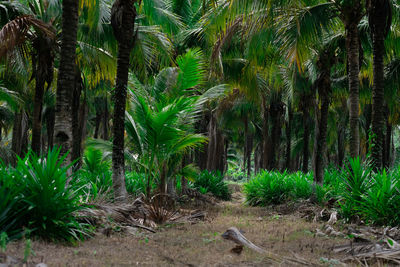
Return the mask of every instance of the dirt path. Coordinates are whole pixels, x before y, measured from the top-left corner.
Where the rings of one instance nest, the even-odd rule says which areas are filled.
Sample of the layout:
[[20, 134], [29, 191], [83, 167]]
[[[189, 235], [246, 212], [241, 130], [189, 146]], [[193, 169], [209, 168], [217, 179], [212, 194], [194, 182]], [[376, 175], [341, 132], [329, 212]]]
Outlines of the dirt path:
[[[247, 207], [240, 203], [240, 198], [235, 201], [219, 203], [218, 207], [214, 207], [209, 212], [208, 220], [197, 224], [165, 225], [154, 234], [139, 231], [133, 234], [114, 234], [108, 237], [100, 233], [94, 238], [74, 246], [68, 246], [40, 241], [33, 241], [32, 246], [36, 256], [31, 256], [31, 262], [44, 262], [51, 266], [193, 266], [267, 266], [272, 264], [268, 258], [247, 249], [240, 255], [232, 254], [230, 250], [234, 244], [221, 238], [221, 234], [227, 229], [232, 226], [239, 228], [249, 240], [268, 251], [287, 257], [293, 257], [297, 255], [315, 265], [330, 265], [323, 263], [324, 259], [339, 258], [341, 256], [333, 254], [332, 247], [337, 244], [347, 242], [342, 239], [315, 236], [315, 230], [320, 224], [307, 222], [295, 215], [280, 215], [276, 212], [261, 208]], [[23, 258], [24, 243], [20, 241], [9, 245], [7, 254]]]

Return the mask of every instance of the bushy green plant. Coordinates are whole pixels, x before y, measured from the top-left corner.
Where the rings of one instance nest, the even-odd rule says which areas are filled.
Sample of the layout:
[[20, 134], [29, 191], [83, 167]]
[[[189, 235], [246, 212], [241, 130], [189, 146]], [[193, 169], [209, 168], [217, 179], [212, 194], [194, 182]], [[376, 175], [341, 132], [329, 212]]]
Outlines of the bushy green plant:
[[204, 192], [209, 192], [211, 193], [218, 198], [222, 199], [223, 200], [230, 200], [231, 198], [231, 194], [228, 188], [227, 183], [222, 179], [224, 178], [222, 174], [218, 171], [214, 173], [206, 170], [202, 172], [201, 172], [194, 182], [194, 187]]
[[281, 173], [273, 171], [263, 171], [249, 181], [249, 182], [244, 185], [244, 190], [247, 203], [253, 206], [258, 205], [264, 206], [274, 204], [281, 204], [288, 200], [303, 199], [309, 198], [312, 193], [312, 178], [311, 174], [304, 174], [300, 172], [291, 174], [287, 173], [288, 172]]
[[16, 182], [16, 178], [13, 172], [8, 169], [4, 166], [0, 166], [0, 232], [3, 236], [7, 235], [7, 240], [18, 238], [22, 234], [21, 221], [22, 216], [24, 216], [27, 211], [27, 206], [22, 204], [22, 197], [21, 193], [24, 188], [19, 186], [14, 182]]
[[379, 172], [374, 175], [372, 179], [372, 185], [366, 193], [362, 196], [362, 200], [359, 205], [360, 207], [358, 208], [360, 216], [371, 223], [382, 225], [400, 225], [400, 214], [397, 212], [400, 207], [400, 199], [398, 179], [384, 170], [383, 172]]
[[[127, 172], [125, 182], [126, 180], [126, 186], [128, 193], [130, 193], [134, 195], [138, 195], [142, 193], [144, 194], [146, 193], [147, 181], [145, 173]], [[156, 184], [154, 182], [150, 185], [153, 191], [156, 187]]]
[[243, 169], [237, 168], [235, 169], [229, 169], [226, 174], [227, 179], [236, 182], [246, 182], [248, 178], [247, 177], [246, 173], [241, 170]]
[[342, 183], [346, 186], [345, 187], [340, 194], [340, 203], [342, 215], [349, 220], [353, 215], [356, 215], [359, 211], [361, 202], [364, 194], [368, 191], [372, 184], [372, 170], [367, 164], [363, 164], [359, 158], [354, 159], [350, 158], [344, 168], [341, 174]]
[[85, 198], [94, 200], [100, 196], [107, 195], [105, 196], [111, 197], [112, 189], [112, 180], [111, 163], [103, 158], [103, 154], [100, 150], [93, 148], [89, 147], [84, 153], [83, 162], [82, 168], [78, 171], [73, 180], [74, 187], [80, 189], [80, 194], [85, 195]]
[[18, 201], [23, 204], [22, 207], [27, 210], [26, 214], [21, 218], [23, 226], [32, 230], [32, 234], [51, 239], [61, 239], [66, 240], [79, 239], [84, 235], [88, 233], [87, 225], [80, 222], [75, 218], [75, 213], [84, 208], [79, 202], [80, 196], [76, 190], [71, 187], [66, 186], [68, 179], [67, 170], [72, 166], [63, 166], [62, 163], [67, 155], [60, 157], [60, 149], [54, 149], [49, 151], [46, 157], [39, 157], [30, 151], [24, 159], [19, 159], [16, 168], [12, 170], [16, 182], [15, 186], [23, 188]]

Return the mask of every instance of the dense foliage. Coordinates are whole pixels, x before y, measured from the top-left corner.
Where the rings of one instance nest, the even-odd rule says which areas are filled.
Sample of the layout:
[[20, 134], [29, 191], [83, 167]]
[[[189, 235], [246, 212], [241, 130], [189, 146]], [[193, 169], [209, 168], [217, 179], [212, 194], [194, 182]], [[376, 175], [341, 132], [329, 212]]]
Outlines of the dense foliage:
[[0, 167], [0, 231], [11, 237], [21, 236], [23, 227], [29, 228], [33, 234], [50, 238], [81, 238], [88, 228], [76, 218], [77, 211], [94, 201], [122, 201], [143, 194], [149, 199], [155, 194], [170, 194], [174, 199], [191, 186], [225, 200], [231, 197], [225, 181], [248, 182], [244, 188], [250, 205], [277, 204], [292, 200], [313, 198], [322, 204], [333, 198], [343, 218], [381, 224], [399, 224], [399, 220], [391, 210], [398, 208], [398, 186], [400, 103], [400, 5], [395, 1], [342, 0], [284, 0], [280, 1], [246, 0], [130, 0], [122, 1], [0, 0], [0, 160], [5, 164]]
[[339, 171], [334, 169], [326, 170], [323, 185], [313, 185], [312, 173], [304, 174], [300, 172], [296, 173], [285, 173], [264, 171], [257, 175], [244, 185], [244, 189], [247, 203], [254, 206], [259, 205], [263, 206], [268, 205], [285, 203], [302, 199], [309, 199], [315, 191], [316, 201], [322, 205], [334, 199], [341, 216], [348, 221], [363, 221], [368, 224], [389, 225], [400, 225], [400, 215], [396, 212], [392, 212], [399, 208], [400, 202], [400, 177], [399, 168], [392, 171], [379, 171], [375, 172], [366, 164], [362, 164], [359, 159], [350, 159], [347, 166], [343, 170]]
[[39, 157], [33, 153], [28, 153], [26, 157], [18, 160], [16, 168], [1, 166], [2, 175], [0, 183], [0, 190], [6, 193], [1, 196], [3, 201], [1, 202], [2, 210], [0, 221], [1, 230], [8, 233], [9, 238], [15, 237], [23, 232], [23, 228], [29, 229], [30, 234], [39, 236], [50, 239], [62, 239], [66, 240], [79, 239], [89, 234], [89, 230], [88, 225], [77, 220], [76, 216], [78, 211], [84, 208], [81, 202], [81, 196], [75, 188], [66, 186], [70, 178], [67, 174], [67, 169], [72, 166], [62, 166], [64, 156], [60, 158], [60, 151], [55, 149], [51, 151], [44, 157]]
[[204, 193], [208, 193], [208, 192], [219, 198], [223, 200], [230, 200], [231, 198], [231, 194], [229, 191], [227, 183], [224, 180], [224, 176], [219, 172], [210, 172], [206, 170], [206, 171], [201, 172], [194, 182], [194, 187], [198, 189], [200, 192]]

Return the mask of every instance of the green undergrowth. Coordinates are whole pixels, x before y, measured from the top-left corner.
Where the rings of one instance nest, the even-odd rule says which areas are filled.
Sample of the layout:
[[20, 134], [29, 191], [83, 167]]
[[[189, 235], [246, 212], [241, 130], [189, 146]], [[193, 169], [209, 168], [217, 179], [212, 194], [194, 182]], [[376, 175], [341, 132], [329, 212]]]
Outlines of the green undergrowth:
[[340, 214], [345, 221], [353, 221], [364, 222], [368, 224], [385, 225], [389, 225], [396, 226], [400, 224], [400, 214], [397, 212], [400, 208], [400, 167], [390, 171], [381, 171], [375, 172], [370, 168], [368, 164], [364, 164], [358, 159], [350, 159], [342, 170], [333, 169], [326, 169], [324, 177], [324, 181], [322, 185], [315, 185], [313, 182], [313, 174], [309, 173], [305, 174], [300, 172], [292, 173], [287, 172], [263, 171], [251, 178], [249, 182], [243, 185], [247, 204], [254, 206], [261, 206], [281, 204], [290, 201], [296, 201], [302, 199], [308, 199], [313, 196], [320, 205], [324, 205], [328, 201], [335, 200], [336, 206]]
[[30, 151], [23, 159], [19, 159], [15, 168], [3, 166], [0, 167], [0, 233], [6, 233], [9, 240], [28, 235], [37, 236], [46, 239], [71, 241], [81, 239], [89, 235], [91, 230], [89, 225], [78, 220], [75, 213], [86, 207], [81, 202], [81, 196], [77, 188], [70, 186], [66, 186], [71, 177], [67, 175], [67, 170], [72, 166], [63, 166], [62, 163], [67, 155], [60, 156], [60, 149], [55, 149], [48, 152], [44, 157], [39, 157]]
[[210, 172], [206, 170], [202, 172], [201, 172], [195, 180], [194, 183], [194, 187], [204, 194], [208, 193], [208, 192], [213, 194], [216, 197], [223, 200], [230, 200], [231, 198], [231, 193], [228, 188], [228, 185], [226, 181], [224, 181], [224, 176], [219, 172]]

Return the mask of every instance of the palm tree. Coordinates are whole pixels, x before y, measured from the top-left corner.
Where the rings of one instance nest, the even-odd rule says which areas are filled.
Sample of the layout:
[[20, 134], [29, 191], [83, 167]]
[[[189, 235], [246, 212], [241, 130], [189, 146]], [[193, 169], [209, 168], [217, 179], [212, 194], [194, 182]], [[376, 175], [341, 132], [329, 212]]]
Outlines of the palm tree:
[[373, 91], [372, 114], [372, 132], [374, 135], [373, 139], [372, 154], [373, 163], [375, 168], [378, 169], [382, 168], [383, 158], [382, 154], [383, 148], [383, 137], [384, 115], [384, 60], [385, 48], [384, 41], [390, 29], [392, 17], [390, 0], [371, 0], [367, 2], [367, 7], [369, 20], [370, 32], [373, 45]]
[[[32, 10], [33, 14], [25, 14], [14, 19], [7, 23], [0, 31], [0, 39], [2, 42], [0, 49], [0, 58], [8, 55], [16, 49], [21, 49], [30, 50], [32, 67], [32, 77], [35, 81], [35, 91], [33, 103], [32, 144], [31, 146], [33, 151], [39, 154], [41, 150], [42, 113], [43, 105], [43, 99], [46, 81], [48, 90], [53, 80], [53, 68], [56, 46], [56, 33], [51, 22], [45, 21], [49, 14], [46, 14], [46, 10], [37, 6], [37, 10]], [[34, 31], [30, 30], [33, 26]], [[56, 20], [56, 16], [52, 19]], [[28, 53], [21, 53], [25, 55]]]
[[114, 97], [115, 101], [113, 119], [113, 152], [112, 157], [113, 177], [113, 183], [115, 199], [125, 200], [127, 193], [125, 185], [124, 147], [124, 129], [125, 115], [128, 78], [130, 53], [134, 44], [134, 28], [136, 13], [136, 9], [134, 5], [135, 1], [133, 0], [116, 0], [112, 7], [111, 20], [111, 24], [113, 28], [114, 35], [118, 42], [118, 55], [117, 66], [116, 85], [114, 93]]
[[363, 8], [363, 0], [357, 0], [355, 1], [343, 1], [342, 4], [337, 7], [340, 12], [340, 17], [344, 24], [346, 32], [346, 39], [347, 57], [348, 71], [349, 93], [349, 101], [350, 105], [349, 109], [350, 135], [350, 156], [354, 158], [358, 157], [360, 144], [359, 127], [359, 82], [360, 60], [360, 46], [361, 48], [358, 25], [364, 15]]
[[[74, 91], [76, 74], [76, 67], [75, 63], [76, 55], [77, 36], [78, 24], [78, 0], [64, 0], [62, 3], [62, 30], [61, 45], [59, 69], [57, 85], [54, 133], [55, 145], [61, 147], [61, 154], [64, 154], [72, 148], [72, 120], [71, 111], [72, 92]], [[70, 161], [70, 155], [68, 155], [65, 160], [68, 165]]]

